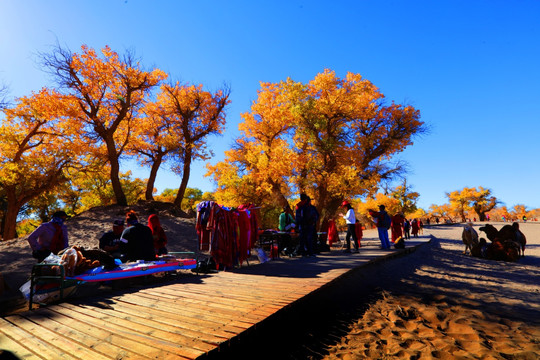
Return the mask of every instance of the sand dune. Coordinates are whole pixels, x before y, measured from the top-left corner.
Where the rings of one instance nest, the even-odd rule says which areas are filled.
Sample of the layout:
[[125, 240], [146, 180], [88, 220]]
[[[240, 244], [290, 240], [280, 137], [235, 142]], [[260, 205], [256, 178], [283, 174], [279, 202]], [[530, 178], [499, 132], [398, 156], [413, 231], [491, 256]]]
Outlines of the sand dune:
[[[435, 237], [431, 244], [422, 248], [411, 258], [416, 268], [411, 275], [405, 276], [398, 284], [386, 289], [383, 298], [372, 304], [362, 317], [355, 322], [350, 331], [337, 345], [331, 347], [325, 359], [382, 359], [387, 358], [410, 359], [540, 359], [540, 240], [540, 224], [529, 223], [520, 225], [528, 240], [526, 256], [516, 263], [498, 262], [475, 258], [462, 254], [464, 247], [461, 241], [461, 225], [428, 227], [424, 232]], [[494, 225], [500, 229], [503, 223]], [[477, 230], [481, 225], [475, 224]]]

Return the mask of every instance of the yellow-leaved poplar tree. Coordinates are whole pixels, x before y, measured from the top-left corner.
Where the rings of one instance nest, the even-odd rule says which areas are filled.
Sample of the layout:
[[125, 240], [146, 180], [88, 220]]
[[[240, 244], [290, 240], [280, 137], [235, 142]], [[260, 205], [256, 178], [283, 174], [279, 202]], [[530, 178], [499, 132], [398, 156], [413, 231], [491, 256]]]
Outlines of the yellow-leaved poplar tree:
[[232, 149], [226, 153], [226, 159], [209, 168], [209, 173], [217, 183], [216, 200], [231, 203], [251, 199], [263, 206], [284, 206], [293, 195], [300, 193], [308, 193], [321, 213], [323, 222], [334, 215], [343, 199], [349, 199], [375, 191], [381, 179], [388, 178], [401, 169], [391, 162], [393, 156], [412, 144], [412, 138], [426, 130], [418, 112], [414, 107], [392, 103], [386, 106], [383, 94], [369, 81], [364, 79], [358, 74], [348, 73], [345, 78], [338, 78], [334, 71], [326, 70], [305, 84], [288, 79], [278, 83], [262, 83], [257, 98], [252, 104], [250, 112], [242, 114], [243, 122], [239, 127], [242, 134]]
[[[226, 119], [225, 107], [230, 103], [229, 96], [231, 91], [225, 87], [214, 92], [204, 91], [202, 85], [177, 84], [162, 84], [156, 102], [151, 105], [149, 112], [162, 126], [166, 127], [167, 133], [172, 134], [169, 138], [163, 138], [163, 148], [169, 148], [173, 163], [173, 171], [182, 176], [174, 204], [181, 208], [189, 179], [192, 162], [197, 159], [208, 160], [213, 154], [207, 143], [209, 136], [221, 134], [224, 130]], [[172, 139], [176, 144], [166, 143]]]
[[54, 188], [66, 180], [65, 169], [76, 161], [76, 156], [64, 145], [72, 140], [64, 131], [61, 125], [62, 117], [65, 111], [63, 106], [62, 95], [52, 90], [44, 89], [27, 97], [20, 97], [13, 108], [4, 109], [5, 117], [0, 128], [0, 187], [5, 196], [6, 202], [6, 207], [2, 229], [4, 239], [13, 239], [16, 235], [16, 225], [17, 217], [22, 206], [38, 196]]
[[65, 129], [77, 134], [79, 141], [70, 145], [83, 147], [90, 153], [108, 163], [110, 171], [109, 175], [116, 200], [119, 205], [128, 205], [120, 179], [120, 158], [129, 142], [132, 131], [140, 123], [141, 111], [152, 89], [168, 76], [162, 71], [158, 69], [145, 71], [130, 52], [121, 57], [107, 46], [101, 50], [101, 55], [90, 47], [83, 45], [80, 53], [73, 53], [58, 46], [52, 53], [42, 55], [43, 65], [55, 78], [59, 86], [71, 106], [65, 117]]

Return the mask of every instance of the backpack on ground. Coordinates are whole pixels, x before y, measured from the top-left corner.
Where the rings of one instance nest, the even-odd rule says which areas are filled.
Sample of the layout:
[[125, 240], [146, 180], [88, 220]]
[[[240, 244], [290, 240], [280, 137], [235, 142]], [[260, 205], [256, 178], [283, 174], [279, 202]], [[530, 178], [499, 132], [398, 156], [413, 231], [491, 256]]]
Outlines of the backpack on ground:
[[398, 237], [398, 240], [397, 238], [394, 244], [394, 247], [397, 249], [404, 249], [405, 247], [405, 242], [403, 237]]

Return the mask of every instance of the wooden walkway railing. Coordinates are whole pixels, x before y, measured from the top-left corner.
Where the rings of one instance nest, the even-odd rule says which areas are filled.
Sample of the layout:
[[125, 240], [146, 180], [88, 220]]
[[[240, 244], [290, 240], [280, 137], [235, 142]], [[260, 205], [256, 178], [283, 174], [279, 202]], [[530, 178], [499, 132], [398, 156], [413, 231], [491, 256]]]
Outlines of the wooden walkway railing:
[[352, 269], [373, 261], [412, 251], [421, 241], [402, 251], [382, 251], [376, 248], [362, 248], [359, 254], [341, 254], [336, 251], [313, 258], [283, 259], [260, 265], [206, 275], [190, 275], [180, 276], [174, 281], [102, 293], [98, 296], [87, 299], [79, 299], [0, 318], [0, 349], [7, 350], [24, 359], [196, 359], [227, 345], [230, 340], [247, 331], [256, 331], [257, 325], [282, 309], [292, 306], [295, 302], [338, 278]]

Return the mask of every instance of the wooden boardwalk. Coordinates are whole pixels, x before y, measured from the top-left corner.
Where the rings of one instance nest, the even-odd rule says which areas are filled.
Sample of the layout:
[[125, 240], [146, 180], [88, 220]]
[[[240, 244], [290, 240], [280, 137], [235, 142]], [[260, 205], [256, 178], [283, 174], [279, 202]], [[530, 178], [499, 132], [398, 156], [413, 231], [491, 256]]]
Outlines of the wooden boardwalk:
[[258, 324], [310, 294], [334, 281], [353, 269], [374, 261], [385, 259], [412, 251], [417, 246], [430, 240], [422, 239], [410, 244], [410, 248], [399, 251], [383, 251], [373, 247], [362, 248], [359, 254], [343, 254], [337, 251], [311, 258], [278, 259], [264, 264], [206, 275], [187, 274], [179, 276], [172, 281], [107, 292], [100, 292], [99, 296], [84, 299], [78, 298], [63, 303], [0, 318], [0, 349], [8, 350], [23, 359], [197, 359], [217, 351], [245, 332], [256, 331]]

